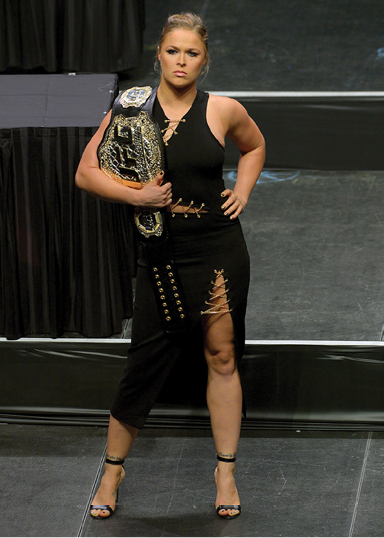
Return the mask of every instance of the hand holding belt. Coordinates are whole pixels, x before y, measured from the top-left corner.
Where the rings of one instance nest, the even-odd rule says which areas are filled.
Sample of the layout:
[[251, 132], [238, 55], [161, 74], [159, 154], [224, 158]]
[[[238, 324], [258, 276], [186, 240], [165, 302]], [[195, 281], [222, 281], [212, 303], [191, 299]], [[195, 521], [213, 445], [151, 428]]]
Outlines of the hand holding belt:
[[[97, 151], [100, 168], [110, 177], [122, 184], [132, 188], [141, 188], [156, 177], [165, 167], [163, 140], [158, 126], [152, 116], [152, 109], [157, 90], [147, 87], [135, 87], [120, 93], [113, 106], [111, 120], [105, 132]], [[170, 238], [165, 222], [163, 211], [156, 211], [134, 208], [134, 223], [140, 243], [144, 246], [149, 267], [150, 275], [165, 330], [170, 333], [188, 329], [188, 320], [172, 253]]]

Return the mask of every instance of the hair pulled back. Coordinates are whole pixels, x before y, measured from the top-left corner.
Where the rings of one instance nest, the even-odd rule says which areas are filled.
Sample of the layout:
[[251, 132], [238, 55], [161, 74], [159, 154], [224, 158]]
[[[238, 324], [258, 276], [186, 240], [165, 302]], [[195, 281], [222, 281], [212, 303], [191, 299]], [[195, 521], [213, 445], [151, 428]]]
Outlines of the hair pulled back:
[[[169, 16], [165, 24], [159, 39], [158, 48], [159, 51], [167, 35], [177, 29], [181, 29], [193, 31], [201, 40], [204, 46], [206, 57], [206, 64], [204, 70], [205, 75], [208, 71], [209, 62], [208, 41], [208, 32], [200, 16], [190, 12], [182, 12], [182, 13]], [[155, 70], [158, 70], [159, 64], [158, 60], [156, 57]]]

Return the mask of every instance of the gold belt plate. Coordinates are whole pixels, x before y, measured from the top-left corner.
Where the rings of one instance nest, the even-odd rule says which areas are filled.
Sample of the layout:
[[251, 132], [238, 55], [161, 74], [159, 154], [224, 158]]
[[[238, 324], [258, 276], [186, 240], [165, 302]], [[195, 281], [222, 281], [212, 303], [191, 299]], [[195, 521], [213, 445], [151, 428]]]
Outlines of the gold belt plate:
[[164, 169], [164, 159], [157, 131], [157, 127], [145, 111], [141, 111], [137, 116], [127, 117], [123, 115], [117, 115], [112, 121], [108, 127], [102, 143], [99, 147], [98, 152], [100, 167], [107, 175], [122, 184], [136, 188], [141, 188], [153, 179]]

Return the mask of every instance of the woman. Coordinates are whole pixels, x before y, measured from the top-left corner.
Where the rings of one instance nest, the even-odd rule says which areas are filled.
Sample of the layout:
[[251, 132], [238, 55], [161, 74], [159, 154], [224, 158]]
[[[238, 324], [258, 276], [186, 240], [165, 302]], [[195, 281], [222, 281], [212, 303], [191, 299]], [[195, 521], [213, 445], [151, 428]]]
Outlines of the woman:
[[[172, 242], [173, 251], [193, 331], [199, 330], [202, 335], [204, 356], [208, 367], [207, 400], [218, 460], [215, 475], [217, 494], [215, 506], [219, 516], [228, 519], [240, 515], [240, 502], [234, 479], [236, 454], [240, 432], [243, 400], [239, 364], [244, 345], [244, 321], [249, 278], [249, 259], [238, 217], [244, 210], [251, 192], [263, 167], [265, 155], [264, 140], [257, 126], [237, 101], [197, 90], [197, 80], [202, 71], [207, 69], [209, 60], [207, 32], [200, 18], [191, 13], [170, 16], [160, 37], [157, 55], [161, 68], [161, 78], [152, 112], [164, 135], [167, 169], [140, 190], [126, 187], [109, 178], [99, 168], [97, 150], [110, 119], [109, 113], [85, 150], [76, 177], [76, 184], [91, 194], [105, 200], [151, 209], [165, 209]], [[145, 261], [140, 260], [138, 270], [131, 346], [124, 376], [119, 385], [111, 411], [104, 476], [91, 506], [91, 516], [104, 519], [114, 513], [118, 488], [125, 475], [123, 463], [159, 392], [173, 364], [190, 340], [188, 333], [181, 338], [174, 338], [166, 334], [155, 311], [156, 305]], [[237, 180], [233, 190], [225, 188], [222, 176], [226, 135], [236, 144], [240, 151]]]

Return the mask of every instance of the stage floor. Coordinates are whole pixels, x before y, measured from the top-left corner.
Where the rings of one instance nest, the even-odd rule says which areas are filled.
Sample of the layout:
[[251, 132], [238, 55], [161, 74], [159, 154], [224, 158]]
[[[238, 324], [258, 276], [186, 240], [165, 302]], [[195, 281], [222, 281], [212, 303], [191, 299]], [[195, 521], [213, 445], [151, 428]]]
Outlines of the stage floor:
[[[251, 258], [252, 269], [246, 325], [246, 338], [253, 340], [312, 340], [379, 341], [381, 337], [384, 314], [384, 222], [382, 214], [382, 202], [384, 195], [384, 172], [330, 172], [298, 171], [263, 171], [241, 219]], [[225, 176], [228, 185], [234, 184], [235, 173], [229, 170]]]
[[243, 536], [381, 536], [384, 523], [383, 497], [384, 477], [382, 458], [384, 439], [382, 432], [270, 432], [244, 431], [240, 440], [236, 478], [243, 510], [242, 515], [233, 521], [219, 520], [214, 511], [215, 488], [213, 476], [215, 457], [214, 445], [209, 430], [158, 430], [149, 428], [141, 432], [125, 465], [127, 476], [121, 487], [116, 514], [106, 521], [93, 520], [88, 514], [88, 505], [98, 484], [105, 446], [106, 427], [82, 427], [7, 425], [1, 427], [0, 462], [0, 487], [2, 502], [1, 536]]

